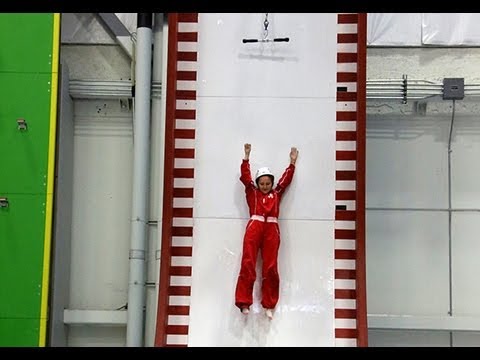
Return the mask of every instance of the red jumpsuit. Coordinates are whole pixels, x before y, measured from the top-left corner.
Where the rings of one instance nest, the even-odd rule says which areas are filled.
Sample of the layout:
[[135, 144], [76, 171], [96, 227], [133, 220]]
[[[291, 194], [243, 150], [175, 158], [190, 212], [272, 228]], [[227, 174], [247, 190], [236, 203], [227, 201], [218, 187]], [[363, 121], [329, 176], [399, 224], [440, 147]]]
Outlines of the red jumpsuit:
[[292, 181], [296, 165], [291, 164], [287, 167], [274, 189], [267, 194], [263, 194], [255, 185], [251, 176], [249, 161], [244, 159], [241, 165], [241, 181], [245, 187], [246, 199], [249, 209], [250, 219], [246, 226], [243, 243], [243, 251], [240, 270], [237, 282], [235, 296], [235, 305], [241, 309], [245, 307], [249, 308], [253, 301], [253, 288], [256, 277], [256, 263], [258, 251], [260, 249], [263, 263], [262, 270], [262, 298], [261, 303], [264, 308], [273, 309], [277, 304], [279, 297], [279, 279], [277, 259], [280, 242], [280, 233], [277, 220], [279, 215], [279, 207], [282, 196], [285, 190]]

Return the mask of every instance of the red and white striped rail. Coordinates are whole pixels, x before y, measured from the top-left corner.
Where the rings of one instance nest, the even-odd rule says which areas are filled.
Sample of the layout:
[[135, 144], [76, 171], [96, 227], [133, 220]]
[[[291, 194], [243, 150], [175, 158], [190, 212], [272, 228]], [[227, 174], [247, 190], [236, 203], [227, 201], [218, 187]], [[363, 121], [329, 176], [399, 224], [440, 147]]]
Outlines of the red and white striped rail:
[[335, 346], [367, 346], [367, 338], [365, 272], [365, 138], [366, 64], [366, 14], [338, 14], [337, 21], [337, 100], [336, 123], [336, 151], [335, 212], [334, 241], [335, 335]]

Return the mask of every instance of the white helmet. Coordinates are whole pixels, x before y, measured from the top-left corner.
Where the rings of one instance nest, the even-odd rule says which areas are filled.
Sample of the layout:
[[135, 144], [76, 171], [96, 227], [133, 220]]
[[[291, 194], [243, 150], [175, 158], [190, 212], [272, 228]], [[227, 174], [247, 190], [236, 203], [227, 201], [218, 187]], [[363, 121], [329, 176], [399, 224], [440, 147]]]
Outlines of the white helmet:
[[255, 182], [258, 183], [258, 179], [262, 176], [263, 176], [267, 175], [271, 177], [273, 183], [274, 177], [274, 175], [273, 174], [268, 167], [262, 167], [258, 169], [255, 176]]

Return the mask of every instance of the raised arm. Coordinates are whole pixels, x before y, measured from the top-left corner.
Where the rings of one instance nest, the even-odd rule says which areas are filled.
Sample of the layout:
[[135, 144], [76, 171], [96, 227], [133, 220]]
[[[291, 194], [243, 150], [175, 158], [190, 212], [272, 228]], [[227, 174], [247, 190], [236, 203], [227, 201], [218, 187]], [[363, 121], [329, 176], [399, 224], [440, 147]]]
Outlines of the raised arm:
[[290, 164], [291, 164], [295, 165], [298, 155], [298, 149], [296, 147], [292, 147], [290, 153]]
[[244, 157], [241, 164], [241, 173], [240, 180], [245, 186], [246, 187], [250, 187], [254, 188], [255, 186], [252, 179], [251, 174], [250, 166], [249, 162], [249, 158], [251, 150], [251, 144], [247, 143], [245, 144], [244, 145]]
[[285, 190], [290, 184], [292, 182], [295, 170], [295, 166], [298, 156], [298, 150], [296, 147], [292, 147], [290, 153], [290, 164], [285, 170], [277, 184], [276, 188], [274, 189], [280, 194], [278, 195], [282, 195]]
[[249, 160], [249, 158], [251, 150], [251, 144], [247, 143], [245, 144], [244, 145], [244, 151], [245, 155], [244, 156], [244, 160]]

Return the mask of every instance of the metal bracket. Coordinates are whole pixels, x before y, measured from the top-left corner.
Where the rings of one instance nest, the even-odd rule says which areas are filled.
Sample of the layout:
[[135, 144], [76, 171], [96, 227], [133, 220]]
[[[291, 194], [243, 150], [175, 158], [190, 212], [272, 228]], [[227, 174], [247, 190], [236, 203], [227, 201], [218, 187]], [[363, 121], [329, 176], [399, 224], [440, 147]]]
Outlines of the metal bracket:
[[26, 131], [27, 129], [27, 124], [26, 120], [22, 118], [18, 118], [17, 121], [17, 126], [18, 130], [22, 131]]
[[408, 79], [407, 75], [404, 74], [403, 77], [402, 94], [402, 104], [407, 104], [408, 88]]
[[7, 197], [1, 197], [0, 200], [0, 207], [3, 208], [8, 208], [9, 206], [9, 202]]
[[120, 111], [123, 112], [128, 112], [131, 110], [132, 102], [131, 104], [131, 99], [125, 98], [121, 98], [120, 100], [119, 98], [120, 106]]

